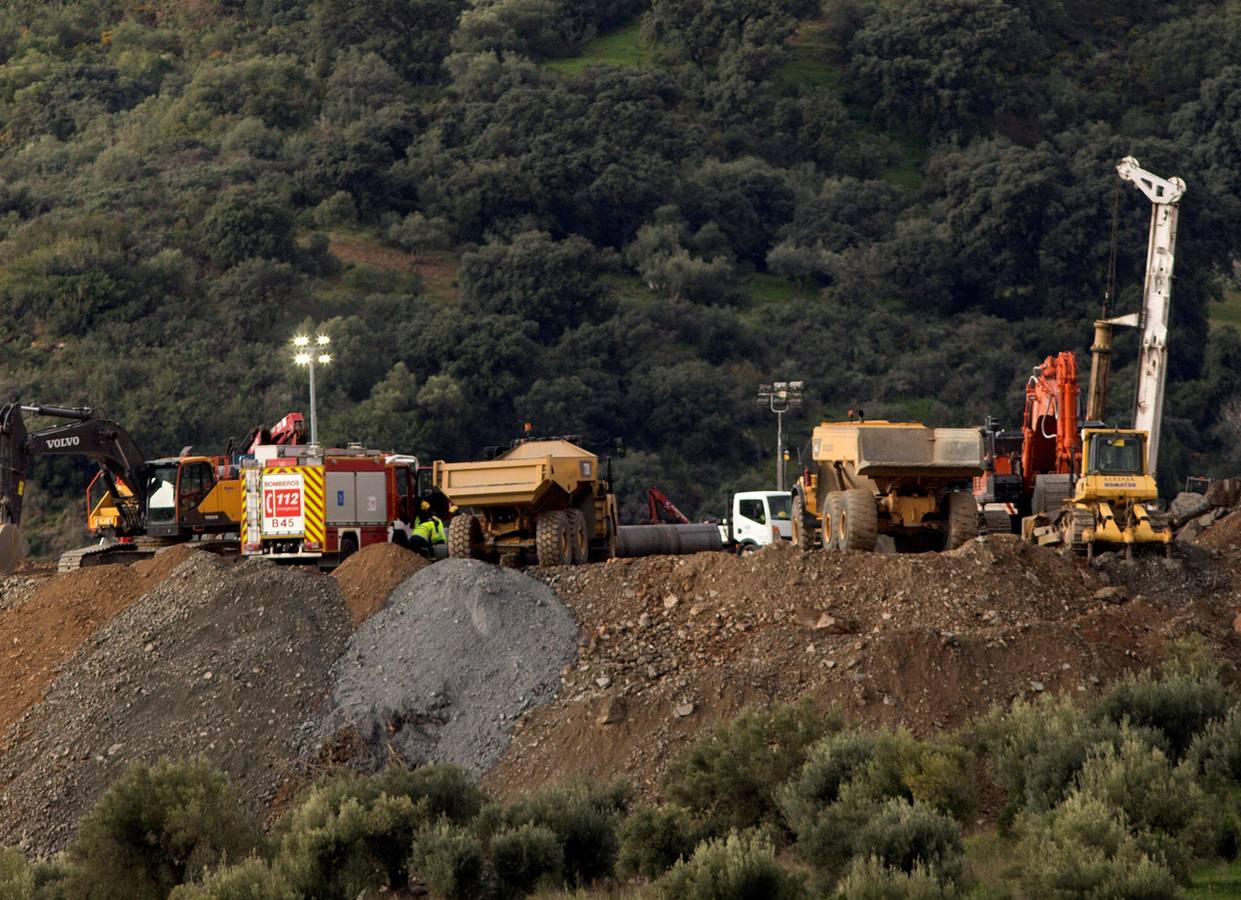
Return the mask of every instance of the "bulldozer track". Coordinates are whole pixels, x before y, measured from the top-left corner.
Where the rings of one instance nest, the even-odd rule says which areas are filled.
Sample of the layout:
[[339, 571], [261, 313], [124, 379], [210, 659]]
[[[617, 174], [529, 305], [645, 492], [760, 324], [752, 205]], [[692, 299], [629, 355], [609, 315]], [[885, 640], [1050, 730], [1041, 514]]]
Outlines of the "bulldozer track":
[[1085, 540], [1085, 531], [1094, 525], [1094, 516], [1090, 511], [1075, 508], [1066, 512], [1062, 521], [1062, 527], [1064, 531], [1064, 543], [1075, 553], [1086, 554], [1089, 549]]

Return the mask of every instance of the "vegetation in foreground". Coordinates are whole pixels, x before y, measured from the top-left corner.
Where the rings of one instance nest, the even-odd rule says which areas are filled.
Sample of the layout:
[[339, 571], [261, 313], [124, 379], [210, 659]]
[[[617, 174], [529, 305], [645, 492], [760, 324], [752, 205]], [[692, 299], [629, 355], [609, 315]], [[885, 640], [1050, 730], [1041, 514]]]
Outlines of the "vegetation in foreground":
[[309, 787], [266, 835], [245, 818], [225, 778], [201, 760], [135, 766], [102, 797], [65, 852], [52, 861], [31, 863], [16, 848], [0, 852], [0, 896], [17, 900], [67, 897], [238, 900], [245, 898], [355, 898], [368, 890], [424, 886], [433, 898], [516, 897], [570, 890], [626, 892], [671, 900], [774, 898], [1106, 897], [1151, 898], [1227, 896], [1238, 881], [1241, 839], [1241, 703], [1199, 642], [1176, 646], [1160, 672], [1124, 676], [1083, 707], [1050, 696], [996, 710], [951, 736], [918, 739], [906, 732], [858, 727], [802, 704], [749, 712], [697, 740], [667, 771], [661, 805], [640, 804], [626, 785], [571, 781], [503, 804], [490, 798], [454, 767], [392, 768], [370, 777], [341, 771]]

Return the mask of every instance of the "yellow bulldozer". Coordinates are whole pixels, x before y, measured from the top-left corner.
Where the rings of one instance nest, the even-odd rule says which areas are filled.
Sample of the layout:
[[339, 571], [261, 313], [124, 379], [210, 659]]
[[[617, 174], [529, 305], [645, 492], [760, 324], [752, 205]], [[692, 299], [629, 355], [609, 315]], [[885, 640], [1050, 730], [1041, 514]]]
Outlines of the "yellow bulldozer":
[[1148, 545], [1162, 548], [1167, 556], [1172, 556], [1173, 534], [1168, 515], [1157, 507], [1158, 487], [1148, 465], [1147, 432], [1131, 429], [1087, 427], [1083, 432], [1081, 467], [1072, 496], [1058, 513], [1031, 516], [1023, 520], [1023, 537], [1028, 541], [1046, 546], [1060, 544], [1093, 559], [1097, 545], [1122, 546], [1127, 559], [1132, 557], [1135, 546]]

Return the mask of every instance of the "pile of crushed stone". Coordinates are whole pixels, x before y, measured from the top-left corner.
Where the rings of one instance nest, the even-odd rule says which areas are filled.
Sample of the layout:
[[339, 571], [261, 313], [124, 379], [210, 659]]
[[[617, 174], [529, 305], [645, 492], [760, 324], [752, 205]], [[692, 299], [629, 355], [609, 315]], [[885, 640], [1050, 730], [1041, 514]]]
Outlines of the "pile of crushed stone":
[[393, 590], [415, 572], [431, 563], [426, 558], [412, 551], [390, 543], [379, 543], [366, 546], [346, 559], [333, 573], [341, 588], [355, 627], [383, 608]]
[[577, 614], [589, 639], [555, 701], [521, 720], [506, 758], [486, 778], [492, 788], [505, 795], [581, 773], [606, 779], [625, 775], [651, 796], [667, 761], [704, 727], [734, 717], [742, 708], [809, 698], [822, 707], [837, 706], [859, 721], [909, 727], [921, 735], [956, 727], [993, 706], [1045, 692], [1087, 695], [1124, 671], [1158, 664], [1167, 640], [1200, 631], [1227, 657], [1241, 660], [1241, 642], [1231, 626], [1241, 601], [1230, 577], [1208, 553], [1186, 551], [1180, 559], [1099, 557], [1093, 567], [1068, 553], [1023, 544], [1013, 536], [995, 534], [950, 553], [898, 555], [802, 552], [787, 545], [744, 557], [718, 553], [615, 561], [607, 565], [535, 570]]
[[65, 661], [42, 703], [7, 729], [9, 749], [0, 760], [0, 844], [18, 844], [42, 855], [58, 851], [71, 839], [77, 821], [131, 762], [201, 755], [225, 771], [252, 812], [259, 816], [298, 761], [313, 751], [312, 736], [330, 690], [329, 673], [351, 634], [350, 621], [335, 580], [320, 574], [254, 560], [233, 566], [204, 553], [192, 553], [164, 580], [98, 630]]
[[[174, 546], [132, 566], [118, 565], [92, 566], [53, 577], [6, 579], [0, 589], [5, 593], [0, 603], [0, 647], [5, 648], [0, 658], [0, 730], [12, 723], [39, 701], [61, 665], [99, 628], [158, 584], [193, 552], [182, 546]], [[8, 742], [0, 739], [0, 750]]]
[[320, 727], [319, 738], [330, 746], [349, 745], [350, 763], [360, 769], [378, 769], [395, 757], [412, 764], [451, 763], [478, 774], [488, 770], [506, 752], [514, 722], [520, 714], [548, 702], [559, 686], [562, 670], [577, 657], [578, 627], [572, 614], [548, 586], [522, 573], [471, 560], [447, 559], [419, 571], [393, 591], [387, 606], [357, 629], [334, 672], [333, 710]]

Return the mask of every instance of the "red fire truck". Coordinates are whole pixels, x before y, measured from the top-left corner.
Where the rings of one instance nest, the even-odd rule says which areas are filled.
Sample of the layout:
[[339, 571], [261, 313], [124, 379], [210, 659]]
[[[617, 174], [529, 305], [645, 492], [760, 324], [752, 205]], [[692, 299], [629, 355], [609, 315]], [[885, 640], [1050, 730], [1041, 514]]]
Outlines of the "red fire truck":
[[288, 454], [243, 467], [244, 501], [241, 534], [242, 556], [264, 556], [274, 559], [317, 564], [324, 568], [333, 567], [361, 548], [374, 543], [391, 542], [407, 546], [420, 503], [430, 490], [430, 469], [421, 469], [416, 457], [379, 452], [352, 445], [345, 449], [321, 449], [310, 447], [288, 447]]

